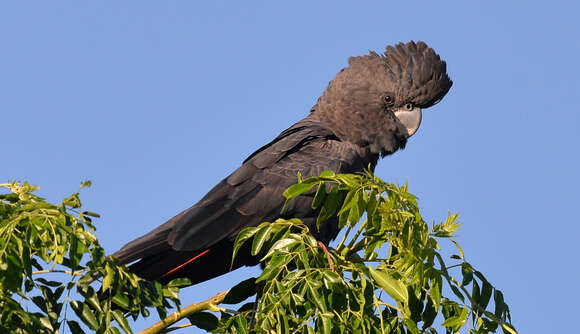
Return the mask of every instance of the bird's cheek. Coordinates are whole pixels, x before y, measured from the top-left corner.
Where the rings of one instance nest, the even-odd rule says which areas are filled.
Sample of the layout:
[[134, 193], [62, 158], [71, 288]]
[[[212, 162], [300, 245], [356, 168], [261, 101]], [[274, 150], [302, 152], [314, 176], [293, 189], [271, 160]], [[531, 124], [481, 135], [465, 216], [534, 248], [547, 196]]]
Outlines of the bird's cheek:
[[403, 108], [396, 110], [394, 113], [398, 120], [404, 125], [407, 130], [408, 136], [409, 137], [416, 133], [420, 126], [422, 118], [422, 112], [420, 108], [415, 107], [411, 110], [407, 110]]

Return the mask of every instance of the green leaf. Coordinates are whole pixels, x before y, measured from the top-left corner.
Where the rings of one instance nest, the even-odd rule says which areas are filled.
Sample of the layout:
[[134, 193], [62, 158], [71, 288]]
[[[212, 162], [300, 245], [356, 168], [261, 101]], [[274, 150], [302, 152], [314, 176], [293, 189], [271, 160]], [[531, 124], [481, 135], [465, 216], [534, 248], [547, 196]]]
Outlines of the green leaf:
[[465, 298], [463, 294], [459, 288], [455, 285], [453, 284], [455, 283], [450, 282], [450, 287], [451, 289], [458, 298], [463, 302], [465, 301]]
[[407, 328], [407, 333], [418, 334], [422, 333], [421, 332], [417, 326], [415, 322], [410, 319], [404, 319], [404, 323]]
[[92, 181], [88, 180], [84, 180], [86, 181], [81, 182], [80, 187], [82, 188], [86, 188], [91, 187], [92, 183]]
[[318, 282], [314, 281], [308, 281], [306, 285], [308, 292], [309, 300], [313, 302], [320, 311], [325, 312], [327, 311], [326, 302], [324, 297], [320, 294], [319, 289]]
[[343, 282], [341, 276], [340, 276], [336, 273], [330, 270], [325, 270], [321, 272], [324, 280], [331, 284], [328, 285], [342, 284]]
[[79, 208], [83, 205], [82, 204], [80, 200], [79, 193], [75, 193], [71, 195], [63, 200], [63, 205], [69, 206], [72, 208]]
[[191, 315], [187, 317], [192, 325], [196, 326], [206, 331], [212, 331], [217, 327], [219, 319], [214, 315], [210, 313], [206, 312], [200, 312]]
[[[110, 333], [115, 334], [122, 334], [120, 330], [116, 327], [109, 327]], [[104, 332], [107, 334], [109, 334], [109, 332]]]
[[361, 184], [361, 179], [359, 175], [351, 174], [338, 174], [337, 173], [336, 178], [351, 188], [355, 188], [357, 186]]
[[[155, 287], [160, 289], [162, 290], [160, 294], [159, 289], [154, 295], [166, 297], [176, 300], [180, 299], [178, 294], [179, 290], [178, 288], [161, 288], [161, 285], [156, 284]], [[157, 305], [160, 303], [160, 299], [155, 300], [155, 305]]]
[[316, 184], [314, 183], [299, 183], [291, 186], [287, 189], [284, 191], [283, 196], [288, 200], [296, 197], [302, 194], [311, 190]]
[[461, 319], [460, 316], [456, 315], [458, 316], [453, 316], [446, 319], [445, 320], [442, 324], [442, 326], [447, 327], [454, 327], [460, 324], [461, 323]]
[[299, 244], [299, 240], [294, 239], [296, 238], [292, 238], [288, 237], [290, 238], [285, 238], [277, 241], [269, 250], [267, 254], [260, 260], [263, 261], [273, 255], [274, 253], [279, 252], [287, 251], [288, 250], [292, 247], [298, 244]]
[[91, 329], [96, 330], [98, 327], [98, 323], [96, 318], [94, 314], [88, 306], [88, 305], [81, 303], [77, 301], [72, 301], [70, 304], [73, 309], [79, 318]]
[[377, 197], [377, 192], [374, 188], [368, 195], [369, 199], [368, 198], [367, 207], [366, 209], [369, 217], [375, 214], [377, 208], [379, 203], [379, 199]]
[[269, 224], [267, 225], [259, 228], [258, 232], [254, 235], [251, 251], [252, 256], [256, 256], [260, 251], [265, 242], [267, 241], [271, 231], [272, 231], [272, 226], [273, 225]]
[[348, 191], [340, 209], [338, 213], [339, 215], [341, 214], [350, 212], [351, 207], [357, 203], [353, 201], [353, 197], [357, 194], [357, 189], [353, 189], [349, 191]]
[[518, 334], [516, 330], [510, 325], [505, 323], [502, 323], [501, 325], [503, 330], [505, 334], [506, 332], [512, 334]]
[[130, 301], [128, 297], [117, 293], [112, 298], [112, 302], [118, 306], [124, 309], [128, 309], [130, 305]]
[[92, 308], [98, 312], [102, 312], [102, 309], [97, 295], [95, 291], [91, 286], [86, 286], [88, 287], [79, 287], [78, 292], [85, 298], [85, 302], [89, 304]]
[[432, 300], [432, 299], [428, 298], [426, 303], [425, 308], [422, 315], [423, 326], [423, 330], [424, 330], [432, 325], [438, 313]]
[[232, 265], [239, 249], [244, 243], [244, 242], [250, 238], [259, 231], [258, 227], [250, 227], [241, 231], [236, 238], [235, 243], [234, 241], [234, 246], [232, 258]]
[[462, 264], [462, 276], [463, 274], [462, 285], [465, 286], [466, 286], [472, 282], [473, 278], [473, 271], [472, 267], [468, 263], [464, 262]]
[[39, 282], [44, 285], [52, 287], [57, 287], [62, 285], [62, 283], [61, 282], [53, 281], [49, 281], [43, 278], [36, 278], [35, 281]]
[[338, 214], [339, 220], [339, 228], [341, 228], [341, 229], [346, 226], [347, 226], [348, 222], [348, 212], [343, 212], [342, 214]]
[[39, 296], [35, 296], [31, 298], [31, 299], [35, 305], [39, 307], [44, 313], [48, 312], [47, 308], [46, 301], [43, 297]]
[[[461, 309], [461, 313], [458, 314], [445, 319], [441, 325], [445, 327], [452, 327], [454, 332], [460, 331], [459, 330], [465, 323], [467, 321], [468, 311], [467, 307], [465, 307]], [[455, 307], [456, 305], [457, 307], [457, 303], [453, 303]]]
[[326, 312], [321, 314], [320, 317], [322, 324], [322, 329], [321, 333], [325, 334], [329, 334], [331, 333], [332, 325], [332, 320], [334, 316], [334, 314], [330, 312]]
[[505, 304], [504, 299], [502, 292], [496, 289], [494, 292], [494, 297], [495, 309], [494, 313], [496, 317], [501, 318], [503, 314], [507, 309], [507, 305]]
[[318, 187], [311, 205], [312, 209], [317, 209], [322, 203], [326, 196], [326, 188], [324, 184], [323, 183], [319, 183]]
[[376, 240], [370, 242], [365, 248], [364, 259], [368, 261], [374, 260], [378, 255], [376, 251], [378, 249], [385, 243], [385, 239], [374, 239]]
[[456, 241], [452, 240], [451, 240], [456, 246], [458, 249], [460, 254], [460, 258], [463, 259], [464, 259], [464, 253], [462, 249], [458, 243]]
[[256, 283], [268, 280], [277, 276], [283, 268], [288, 261], [290, 259], [286, 256], [282, 256], [278, 255], [273, 257], [267, 264], [262, 273], [256, 280]]
[[461, 320], [460, 326], [463, 326], [466, 322], [468, 317], [469, 311], [467, 307], [463, 307], [461, 310], [460, 316]]
[[352, 199], [352, 204], [350, 207], [350, 209], [348, 217], [348, 221], [351, 223], [358, 223], [361, 217], [364, 212], [360, 209], [363, 208], [364, 211], [364, 205], [361, 205], [362, 198], [362, 194], [360, 191], [355, 193]]
[[102, 290], [104, 291], [108, 291], [111, 287], [114, 281], [115, 277], [115, 272], [109, 263], [107, 263], [105, 267], [105, 274], [103, 278], [102, 285]]
[[330, 191], [320, 211], [316, 221], [317, 227], [319, 227], [320, 223], [325, 221], [335, 215], [341, 204], [342, 195], [339, 191], [337, 186], [333, 186]]
[[433, 301], [435, 310], [438, 312], [440, 307], [441, 300], [442, 294], [442, 279], [438, 271], [434, 270], [433, 269], [433, 273], [430, 279], [430, 290], [429, 290], [431, 298]]
[[240, 315], [239, 315], [235, 317], [235, 320], [239, 334], [248, 334], [248, 325], [246, 320], [244, 316]]
[[[460, 313], [450, 317], [445, 320], [442, 324], [442, 326], [446, 327], [450, 327], [454, 329], [454, 331], [457, 331], [464, 325], [467, 320], [468, 314], [468, 309], [469, 308], [466, 307], [462, 308]], [[457, 303], [452, 303], [454, 307], [454, 309], [458, 307]]]
[[[474, 302], [478, 305], [482, 304], [481, 303], [481, 293], [479, 285], [477, 281], [478, 280], [473, 280], [472, 293], [472, 298]], [[478, 310], [477, 313], [478, 315], [482, 313]], [[472, 308], [475, 309], [475, 307]]]
[[30, 279], [26, 279], [24, 282], [25, 286], [25, 292], [27, 293], [31, 291], [34, 287], [34, 281]]
[[222, 303], [225, 304], [236, 304], [240, 303], [256, 293], [256, 279], [254, 276], [253, 278], [247, 279], [239, 283], [232, 287], [225, 297]]
[[322, 171], [320, 175], [321, 178], [330, 178], [335, 176], [336, 174], [335, 175], [334, 171], [330, 170], [324, 170], [326, 171]]
[[492, 291], [493, 289], [492, 285], [488, 282], [486, 281], [481, 282], [483, 283], [481, 292], [480, 305], [483, 309], [487, 309], [487, 307], [491, 298]]
[[372, 277], [378, 285], [388, 293], [391, 297], [400, 302], [408, 303], [408, 297], [409, 299], [407, 290], [406, 285], [399, 280], [395, 279], [390, 276], [386, 272], [374, 269], [373, 267], [369, 266], [369, 269]]
[[79, 243], [78, 238], [75, 234], [71, 234], [70, 237], [71, 238], [70, 245], [69, 255], [70, 259], [70, 266], [71, 270], [75, 271], [82, 257], [82, 252], [80, 255], [78, 251], [79, 249]]
[[41, 324], [47, 329], [52, 332], [54, 329], [50, 320], [48, 317], [42, 317], [39, 319]]
[[113, 317], [118, 324], [125, 333], [130, 334], [132, 333], [132, 331], [127, 320], [124, 315], [120, 310], [113, 310], [112, 313]]
[[423, 311], [423, 302], [415, 294], [412, 286], [407, 286], [408, 297], [409, 297], [408, 303], [408, 307], [411, 313], [411, 318], [412, 320], [417, 322], [421, 320], [421, 315]]
[[67, 321], [67, 324], [72, 334], [85, 334], [81, 327], [78, 323], [77, 321]]
[[83, 214], [89, 216], [97, 218], [100, 218], [100, 214], [89, 211], [83, 211]]
[[94, 247], [91, 251], [91, 259], [95, 267], [99, 266], [103, 263], [105, 258], [105, 254], [104, 249], [103, 249], [100, 247]]
[[191, 285], [191, 280], [188, 278], [178, 278], [171, 280], [167, 285], [168, 287], [172, 287], [179, 288], [186, 287]]
[[22, 268], [20, 263], [19, 258], [13, 255], [9, 255], [6, 262], [2, 263], [3, 261], [0, 264], [5, 264], [7, 268], [2, 268], [4, 271], [0, 278], [0, 282], [2, 282], [2, 286], [7, 289], [11, 291], [16, 291], [21, 286], [22, 278]]

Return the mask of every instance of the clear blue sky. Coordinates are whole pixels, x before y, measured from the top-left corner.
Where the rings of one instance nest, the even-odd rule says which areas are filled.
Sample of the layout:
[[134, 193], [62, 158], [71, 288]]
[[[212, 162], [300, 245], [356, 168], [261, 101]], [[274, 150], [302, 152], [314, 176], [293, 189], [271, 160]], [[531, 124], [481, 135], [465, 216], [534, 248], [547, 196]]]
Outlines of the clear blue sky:
[[[347, 65], [347, 58], [401, 41], [424, 40], [446, 60], [454, 85], [444, 101], [425, 113], [422, 127], [404, 150], [380, 162], [376, 172], [383, 179], [401, 183], [408, 179], [413, 193], [419, 196], [425, 218], [440, 220], [449, 210], [459, 212], [463, 226], [458, 238], [469, 260], [505, 293], [515, 324], [521, 333], [569, 333], [577, 316], [580, 228], [577, 216], [579, 179], [580, 28], [577, 2], [503, 1], [366, 1], [256, 2], [116, 1], [83, 2], [71, 1], [26, 3], [13, 1], [0, 5], [0, 119], [2, 139], [0, 181], [23, 180], [42, 186], [40, 195], [55, 201], [76, 190], [81, 180], [92, 179], [94, 186], [81, 194], [87, 208], [102, 214], [97, 233], [109, 253], [198, 201], [212, 186], [240, 165], [244, 158], [307, 113], [334, 74]], [[219, 279], [187, 289], [183, 296], [185, 302], [203, 299], [258, 271], [252, 269], [237, 271]]]

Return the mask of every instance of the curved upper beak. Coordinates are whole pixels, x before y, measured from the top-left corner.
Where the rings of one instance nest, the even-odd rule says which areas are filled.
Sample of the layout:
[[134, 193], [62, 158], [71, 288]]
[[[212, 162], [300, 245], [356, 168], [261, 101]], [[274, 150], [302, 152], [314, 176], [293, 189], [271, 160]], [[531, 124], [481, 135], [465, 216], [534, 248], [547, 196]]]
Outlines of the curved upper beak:
[[421, 123], [422, 117], [422, 112], [420, 108], [416, 107], [411, 110], [408, 110], [404, 108], [400, 108], [394, 112], [395, 115], [402, 124], [406, 127], [409, 137], [416, 133]]

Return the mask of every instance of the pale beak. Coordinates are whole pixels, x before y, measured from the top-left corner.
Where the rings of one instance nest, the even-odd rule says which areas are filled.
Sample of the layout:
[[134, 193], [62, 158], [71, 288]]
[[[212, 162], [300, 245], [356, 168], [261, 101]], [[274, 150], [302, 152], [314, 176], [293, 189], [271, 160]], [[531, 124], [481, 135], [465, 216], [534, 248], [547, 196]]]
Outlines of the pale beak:
[[414, 107], [413, 109], [409, 110], [405, 108], [400, 108], [394, 112], [395, 115], [402, 124], [406, 127], [409, 137], [416, 133], [421, 123], [422, 117], [422, 113], [420, 108]]

